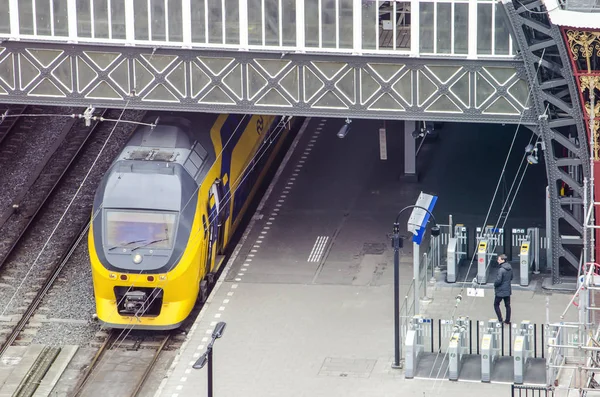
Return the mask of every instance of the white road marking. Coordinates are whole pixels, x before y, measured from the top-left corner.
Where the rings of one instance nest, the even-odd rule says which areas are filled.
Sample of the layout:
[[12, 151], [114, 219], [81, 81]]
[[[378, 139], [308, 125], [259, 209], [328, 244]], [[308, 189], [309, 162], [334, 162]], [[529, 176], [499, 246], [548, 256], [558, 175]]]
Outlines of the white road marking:
[[328, 236], [318, 236], [309, 255], [308, 260], [308, 262], [319, 262], [324, 251], [326, 245], [329, 238]]

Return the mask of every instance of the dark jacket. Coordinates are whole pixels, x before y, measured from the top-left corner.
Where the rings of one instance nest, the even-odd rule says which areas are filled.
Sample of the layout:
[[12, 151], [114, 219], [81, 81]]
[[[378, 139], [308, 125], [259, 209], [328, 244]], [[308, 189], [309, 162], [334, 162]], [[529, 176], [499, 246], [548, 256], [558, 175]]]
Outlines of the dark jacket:
[[511, 266], [508, 262], [504, 262], [498, 270], [495, 282], [494, 283], [495, 291], [495, 295], [499, 297], [509, 297], [512, 293], [511, 286], [511, 282], [513, 278], [513, 271]]

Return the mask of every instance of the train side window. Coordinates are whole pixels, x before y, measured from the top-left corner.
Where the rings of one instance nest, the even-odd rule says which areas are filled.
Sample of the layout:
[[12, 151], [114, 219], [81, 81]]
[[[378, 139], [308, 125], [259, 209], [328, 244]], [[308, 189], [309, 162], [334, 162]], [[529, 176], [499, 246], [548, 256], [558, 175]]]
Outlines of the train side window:
[[206, 238], [206, 235], [208, 228], [205, 215], [202, 215], [202, 219], [204, 230], [204, 238]]

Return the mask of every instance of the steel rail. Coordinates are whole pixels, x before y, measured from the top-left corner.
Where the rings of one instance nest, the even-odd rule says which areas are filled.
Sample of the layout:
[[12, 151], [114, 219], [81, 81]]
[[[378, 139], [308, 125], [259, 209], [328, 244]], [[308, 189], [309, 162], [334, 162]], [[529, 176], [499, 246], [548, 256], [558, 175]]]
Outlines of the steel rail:
[[[35, 211], [31, 214], [27, 223], [21, 230], [10, 246], [8, 250], [0, 260], [0, 269], [4, 266], [25, 234], [34, 222], [36, 217], [45, 205], [48, 200], [52, 195], [75, 160], [79, 155], [79, 154], [99, 124], [99, 122], [97, 122], [88, 129], [87, 135], [81, 143], [67, 164], [63, 168], [60, 174], [56, 179], [49, 191], [40, 202]], [[39, 173], [28, 187], [24, 195], [31, 190], [31, 187], [40, 174], [44, 171], [45, 167], [40, 167]], [[59, 144], [55, 144], [56, 148], [53, 154], [54, 154], [62, 142], [61, 140], [57, 140]], [[102, 114], [105, 114], [107, 110], [103, 110]], [[5, 221], [14, 213], [14, 212], [9, 215]], [[52, 155], [48, 156], [48, 161], [52, 156]], [[68, 130], [64, 135], [68, 134]], [[67, 123], [70, 124], [72, 127], [72, 123]]]
[[6, 118], [5, 115], [20, 115], [25, 113], [27, 106], [23, 105], [12, 105], [5, 109], [2, 109], [2, 115], [0, 115], [0, 143], [6, 138], [20, 119], [20, 117], [10, 117]]
[[130, 395], [132, 397], [137, 397], [142, 388], [155, 365], [160, 355], [170, 340], [172, 333], [172, 331], [166, 335], [161, 343], [157, 349], [151, 361], [143, 374], [141, 378], [137, 383], [135, 388]]
[[118, 334], [114, 329], [109, 330], [109, 334], [103, 343], [94, 356], [88, 367], [86, 368], [85, 372], [75, 388], [75, 391], [72, 397], [76, 397], [80, 396], [86, 384], [91, 378], [92, 373], [97, 366], [101, 359], [104, 355], [109, 349], [112, 345]]
[[28, 306], [24, 314], [19, 320], [8, 336], [5, 342], [0, 347], [0, 357], [2, 357], [7, 350], [18, 337], [20, 333], [34, 314], [45, 296], [50, 289], [82, 239], [85, 237], [90, 224], [90, 222], [84, 225], [80, 231], [71, 242], [61, 257], [61, 258], [54, 267], [42, 286], [38, 291], [32, 301]]

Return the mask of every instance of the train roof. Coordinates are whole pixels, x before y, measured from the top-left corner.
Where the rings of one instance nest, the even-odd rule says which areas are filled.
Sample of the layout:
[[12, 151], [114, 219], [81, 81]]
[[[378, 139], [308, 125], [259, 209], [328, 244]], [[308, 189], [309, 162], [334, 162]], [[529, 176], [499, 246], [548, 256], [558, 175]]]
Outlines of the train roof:
[[146, 126], [137, 129], [128, 144], [131, 146], [138, 146], [146, 148], [154, 148], [189, 149], [191, 146], [190, 137], [180, 125], [157, 125], [157, 126], [153, 128]]
[[174, 167], [157, 163], [146, 162], [135, 164], [119, 164], [108, 178], [104, 192], [103, 203], [105, 208], [151, 209], [156, 210], [179, 211], [181, 206], [181, 183], [175, 172]]

